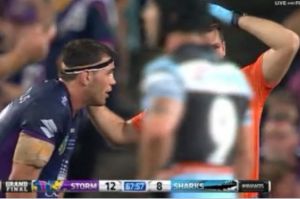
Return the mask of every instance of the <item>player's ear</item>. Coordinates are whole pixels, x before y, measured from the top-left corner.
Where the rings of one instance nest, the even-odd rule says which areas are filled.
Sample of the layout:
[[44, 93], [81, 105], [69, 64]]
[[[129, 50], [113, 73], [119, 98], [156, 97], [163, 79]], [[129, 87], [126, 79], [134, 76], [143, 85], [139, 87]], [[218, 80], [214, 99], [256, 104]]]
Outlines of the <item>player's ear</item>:
[[78, 74], [80, 83], [84, 86], [85, 86], [89, 85], [92, 79], [92, 76], [90, 72], [88, 71], [84, 71]]

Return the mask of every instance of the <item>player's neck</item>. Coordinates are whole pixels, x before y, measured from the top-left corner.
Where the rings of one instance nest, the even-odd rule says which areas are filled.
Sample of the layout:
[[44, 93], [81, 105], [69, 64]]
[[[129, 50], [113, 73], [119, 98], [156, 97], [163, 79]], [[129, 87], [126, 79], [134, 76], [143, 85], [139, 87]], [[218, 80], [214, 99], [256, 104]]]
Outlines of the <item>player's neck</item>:
[[74, 84], [76, 84], [76, 82], [64, 82], [65, 85], [69, 93], [70, 100], [71, 104], [72, 114], [73, 116], [81, 109], [86, 106], [84, 98], [85, 94], [84, 96], [82, 89], [79, 89], [79, 86]]

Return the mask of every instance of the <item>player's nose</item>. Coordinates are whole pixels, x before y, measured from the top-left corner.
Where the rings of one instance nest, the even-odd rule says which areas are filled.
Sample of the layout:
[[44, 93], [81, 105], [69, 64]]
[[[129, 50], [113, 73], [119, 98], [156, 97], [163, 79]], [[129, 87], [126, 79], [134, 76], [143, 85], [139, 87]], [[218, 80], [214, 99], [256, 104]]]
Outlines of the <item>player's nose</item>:
[[115, 85], [116, 83], [115, 77], [113, 75], [110, 82], [110, 85]]

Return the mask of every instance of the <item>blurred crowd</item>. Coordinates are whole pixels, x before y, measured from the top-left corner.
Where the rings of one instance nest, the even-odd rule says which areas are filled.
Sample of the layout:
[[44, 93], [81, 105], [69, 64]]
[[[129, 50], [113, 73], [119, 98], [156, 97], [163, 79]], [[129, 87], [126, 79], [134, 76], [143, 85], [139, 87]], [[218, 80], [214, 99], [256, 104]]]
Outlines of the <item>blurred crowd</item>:
[[[69, 41], [79, 38], [91, 38], [107, 44], [118, 52], [119, 58], [116, 70], [116, 77], [117, 83], [109, 100], [108, 107], [127, 119], [138, 112], [139, 92], [138, 84], [140, 79], [140, 73], [144, 64], [160, 51], [145, 45], [142, 15], [155, 18], [155, 13], [142, 13], [146, 0], [0, 0], [0, 107], [2, 108], [32, 85], [40, 83], [46, 79], [57, 78], [61, 49]], [[300, 57], [298, 53], [288, 73], [284, 79], [269, 97], [264, 110], [264, 115], [261, 125], [261, 179], [268, 179], [272, 181], [272, 197], [300, 197], [300, 128], [299, 112], [300, 102]], [[136, 168], [135, 153], [135, 148], [111, 150], [108, 144], [100, 138], [89, 121], [82, 121], [85, 126], [85, 130], [79, 134], [78, 145], [72, 161], [69, 179], [127, 179], [134, 178]], [[246, 3], [235, 1], [223, 0], [221, 3], [232, 8], [270, 19], [280, 23], [293, 30], [300, 35], [300, 7], [284, 7], [276, 6], [273, 1], [262, 1], [257, 0]], [[232, 31], [228, 32], [225, 27], [225, 37], [229, 41], [227, 57], [241, 65], [247, 63], [265, 47], [245, 33]], [[110, 197], [110, 193], [87, 193], [85, 197]], [[75, 197], [79, 194], [70, 194], [69, 196]], [[124, 194], [120, 196], [135, 196], [128, 194]], [[241, 54], [244, 49], [247, 53]]]

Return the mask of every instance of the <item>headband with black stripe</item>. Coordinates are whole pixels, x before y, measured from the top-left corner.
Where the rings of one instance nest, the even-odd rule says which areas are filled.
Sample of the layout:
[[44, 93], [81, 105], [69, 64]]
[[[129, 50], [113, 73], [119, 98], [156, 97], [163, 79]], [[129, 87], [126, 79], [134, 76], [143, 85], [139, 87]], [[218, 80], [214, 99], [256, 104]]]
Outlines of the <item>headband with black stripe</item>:
[[114, 61], [111, 57], [109, 60], [104, 62], [102, 61], [97, 62], [97, 63], [85, 65], [69, 67], [62, 63], [62, 72], [66, 74], [76, 74], [86, 70], [91, 71], [95, 71], [103, 68], [107, 66]]

